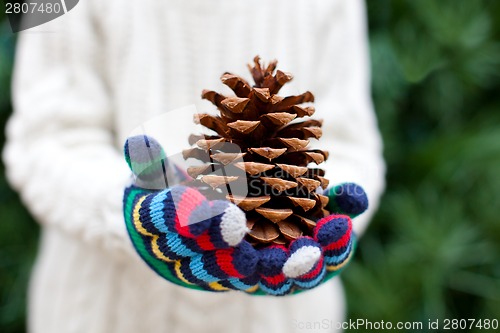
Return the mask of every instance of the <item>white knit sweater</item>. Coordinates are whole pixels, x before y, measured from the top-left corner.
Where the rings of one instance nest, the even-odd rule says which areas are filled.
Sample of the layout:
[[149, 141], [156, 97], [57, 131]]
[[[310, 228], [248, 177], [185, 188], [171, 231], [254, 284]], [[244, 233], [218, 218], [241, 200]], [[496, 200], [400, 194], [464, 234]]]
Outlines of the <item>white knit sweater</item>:
[[[371, 204], [370, 211], [354, 221], [356, 232], [362, 232], [377, 203], [383, 187], [384, 166], [381, 155], [381, 143], [370, 99], [364, 8], [361, 0], [140, 0], [84, 0], [65, 16], [37, 28], [21, 33], [16, 61], [14, 87], [14, 114], [7, 127], [8, 142], [3, 153], [9, 180], [20, 193], [25, 204], [43, 227], [38, 259], [33, 272], [29, 295], [29, 332], [125, 333], [130, 332], [313, 332], [305, 325], [316, 325], [322, 333], [333, 329], [333, 323], [343, 320], [345, 308], [342, 288], [337, 278], [309, 292], [284, 298], [250, 296], [236, 292], [218, 294], [182, 289], [158, 277], [138, 258], [126, 234], [121, 207], [122, 191], [130, 176], [121, 154], [121, 146], [132, 129], [158, 114], [195, 102], [199, 110], [208, 111], [211, 107], [199, 98], [202, 88], [223, 90], [218, 78], [225, 71], [246, 74], [245, 66], [257, 53], [266, 61], [277, 57], [281, 69], [293, 73], [295, 78], [286, 92], [299, 93], [310, 89], [316, 96], [316, 117], [324, 119], [324, 136], [319, 145], [330, 151], [331, 157], [325, 167], [332, 184], [352, 180], [366, 188]], [[182, 146], [185, 140], [177, 139], [176, 144]]]

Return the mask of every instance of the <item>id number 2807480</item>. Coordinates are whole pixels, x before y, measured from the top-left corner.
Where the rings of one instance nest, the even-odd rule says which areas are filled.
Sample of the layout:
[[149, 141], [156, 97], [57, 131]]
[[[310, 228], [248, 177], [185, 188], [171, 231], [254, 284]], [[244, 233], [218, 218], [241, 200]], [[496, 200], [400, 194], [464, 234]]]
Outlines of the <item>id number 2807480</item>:
[[496, 319], [444, 319], [442, 329], [445, 330], [474, 330], [472, 329], [479, 330], [497, 330], [499, 327], [499, 321]]
[[40, 13], [45, 13], [50, 14], [55, 13], [57, 14], [64, 10], [63, 9], [60, 3], [43, 2], [37, 3], [39, 2], [31, 2], [19, 3], [5, 2], [5, 14], [17, 14]]

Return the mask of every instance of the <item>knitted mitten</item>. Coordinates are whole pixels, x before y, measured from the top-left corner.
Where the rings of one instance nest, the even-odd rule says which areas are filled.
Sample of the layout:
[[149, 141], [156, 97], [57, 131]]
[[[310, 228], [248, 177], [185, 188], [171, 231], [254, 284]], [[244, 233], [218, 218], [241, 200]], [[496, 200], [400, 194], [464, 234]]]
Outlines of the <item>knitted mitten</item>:
[[124, 214], [128, 232], [135, 248], [146, 263], [161, 276], [172, 282], [185, 287], [212, 291], [241, 290], [254, 294], [282, 295], [314, 287], [338, 273], [352, 253], [354, 237], [352, 230], [351, 218], [365, 210], [367, 206], [366, 196], [360, 187], [353, 184], [344, 184], [332, 189], [326, 193], [330, 198], [331, 205], [330, 210], [336, 213], [317, 221], [312, 237], [301, 236], [287, 246], [275, 245], [260, 249], [253, 248], [244, 238], [247, 231], [245, 213], [229, 201], [207, 200], [197, 189], [179, 185], [167, 184], [173, 180], [182, 181], [187, 175], [169, 163], [160, 145], [152, 138], [145, 136], [137, 136], [128, 139], [124, 148], [126, 160], [135, 176], [135, 184], [125, 189], [124, 200]]

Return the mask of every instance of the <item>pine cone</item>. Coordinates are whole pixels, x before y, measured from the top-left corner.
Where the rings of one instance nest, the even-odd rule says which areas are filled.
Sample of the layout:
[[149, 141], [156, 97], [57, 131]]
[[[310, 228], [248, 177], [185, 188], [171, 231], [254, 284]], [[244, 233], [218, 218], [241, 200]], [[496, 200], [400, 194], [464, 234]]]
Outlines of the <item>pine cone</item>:
[[[241, 77], [230, 73], [224, 73], [221, 78], [222, 82], [234, 91], [237, 96], [227, 97], [213, 91], [203, 90], [202, 98], [211, 101], [218, 109], [220, 115], [196, 114], [194, 121], [214, 131], [216, 135], [211, 136], [191, 135], [189, 142], [196, 147], [183, 151], [184, 159], [194, 158], [204, 162], [202, 166], [188, 168], [189, 175], [195, 179], [192, 183], [208, 194], [215, 194], [217, 188], [225, 187], [228, 183], [247, 182], [249, 192], [247, 196], [227, 195], [226, 198], [236, 204], [246, 212], [249, 228], [248, 241], [258, 248], [272, 243], [286, 244], [302, 235], [311, 235], [317, 220], [330, 214], [325, 209], [329, 199], [318, 188], [326, 189], [328, 182], [324, 177], [324, 169], [308, 167], [310, 163], [320, 164], [328, 158], [328, 151], [308, 149], [309, 139], [319, 139], [322, 134], [322, 121], [311, 119], [299, 122], [296, 119], [314, 115], [315, 109], [311, 106], [301, 106], [301, 104], [314, 102], [314, 95], [308, 91], [300, 95], [283, 97], [277, 95], [282, 86], [292, 80], [292, 75], [276, 69], [277, 61], [270, 62], [267, 67], [261, 65], [260, 58], [256, 55], [253, 66], [249, 66], [255, 85], [251, 85]], [[246, 172], [246, 177], [216, 175], [212, 172], [229, 167], [237, 168]], [[227, 143], [236, 144], [241, 150], [237, 152], [226, 149]]]

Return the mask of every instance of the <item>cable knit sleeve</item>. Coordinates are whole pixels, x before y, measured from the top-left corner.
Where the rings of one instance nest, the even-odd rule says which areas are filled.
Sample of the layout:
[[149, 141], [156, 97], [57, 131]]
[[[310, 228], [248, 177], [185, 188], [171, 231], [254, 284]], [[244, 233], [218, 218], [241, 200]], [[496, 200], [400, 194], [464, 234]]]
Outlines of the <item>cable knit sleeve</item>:
[[54, 21], [20, 34], [16, 58], [13, 87], [14, 112], [7, 126], [7, 142], [3, 156], [7, 170], [7, 177], [14, 188], [18, 190], [24, 203], [41, 224], [58, 228], [88, 241], [102, 244], [107, 248], [131, 250], [124, 225], [121, 210], [121, 201], [123, 189], [129, 178], [129, 172], [118, 149], [114, 146], [113, 120], [113, 106], [110, 102], [110, 92], [103, 75], [105, 64], [102, 60], [103, 47], [100, 43], [99, 27], [93, 23], [88, 2], [82, 2], [74, 10]]
[[343, 0], [331, 7], [332, 12], [327, 17], [336, 23], [323, 22], [324, 29], [317, 33], [316, 66], [323, 69], [319, 72], [317, 92], [315, 90], [317, 115], [324, 119], [323, 130], [324, 134], [317, 146], [330, 151], [330, 157], [325, 166], [330, 183], [334, 185], [343, 182], [355, 182], [364, 188], [368, 196], [370, 204], [368, 211], [353, 220], [353, 227], [358, 235], [362, 234], [378, 205], [384, 186], [385, 166], [382, 155], [382, 143], [371, 101], [369, 68], [368, 45], [364, 4], [362, 0]]

